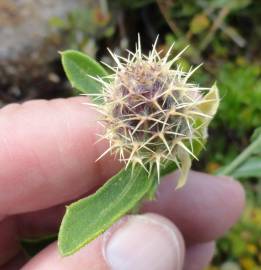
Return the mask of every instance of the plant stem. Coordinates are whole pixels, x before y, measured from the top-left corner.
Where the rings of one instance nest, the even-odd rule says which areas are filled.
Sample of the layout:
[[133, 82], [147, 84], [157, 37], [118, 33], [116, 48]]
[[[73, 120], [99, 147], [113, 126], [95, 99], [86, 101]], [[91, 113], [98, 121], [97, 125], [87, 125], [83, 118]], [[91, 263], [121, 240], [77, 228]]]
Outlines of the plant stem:
[[248, 158], [258, 147], [261, 147], [261, 136], [259, 136], [256, 140], [247, 147], [237, 158], [232, 161], [229, 165], [215, 173], [217, 175], [232, 175], [232, 174], [236, 168]]
[[228, 7], [224, 6], [220, 11], [211, 28], [209, 31], [209, 32], [203, 40], [200, 45], [200, 51], [202, 51], [206, 49], [206, 48], [209, 44], [213, 38], [217, 30], [219, 29], [227, 15], [228, 15], [230, 10], [229, 9]]

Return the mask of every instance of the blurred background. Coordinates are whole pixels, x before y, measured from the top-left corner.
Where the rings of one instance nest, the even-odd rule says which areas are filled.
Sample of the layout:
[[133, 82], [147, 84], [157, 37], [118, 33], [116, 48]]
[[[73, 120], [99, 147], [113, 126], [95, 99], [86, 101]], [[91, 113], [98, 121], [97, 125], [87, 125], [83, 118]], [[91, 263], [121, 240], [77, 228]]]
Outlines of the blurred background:
[[[160, 35], [157, 49], [165, 52], [175, 40], [174, 55], [189, 44], [189, 48], [179, 62], [185, 69], [203, 62], [204, 66], [194, 75], [193, 79], [205, 86], [210, 87], [216, 80], [221, 92], [221, 103], [219, 111], [210, 128], [210, 137], [206, 149], [202, 154], [199, 162], [194, 163], [195, 169], [215, 174], [220, 169], [235, 164], [234, 169], [228, 173], [240, 180], [245, 187], [247, 195], [247, 204], [240, 222], [226, 235], [218, 241], [214, 260], [207, 270], [261, 270], [261, 181], [261, 147], [255, 147], [261, 136], [261, 88], [260, 69], [261, 6], [258, 0], [147, 0], [116, 0], [112, 1], [104, 0], [36, 0], [0, 0], [0, 107], [12, 102], [22, 102], [30, 99], [43, 98], [68, 97], [74, 93], [67, 81], [62, 69], [58, 52], [65, 49], [78, 49], [99, 60], [112, 64], [107, 52], [107, 46], [120, 55], [126, 55], [125, 49], [134, 49], [138, 33], [140, 33], [144, 52], [148, 52], [157, 35]], [[244, 158], [239, 162], [236, 158], [243, 152]]]

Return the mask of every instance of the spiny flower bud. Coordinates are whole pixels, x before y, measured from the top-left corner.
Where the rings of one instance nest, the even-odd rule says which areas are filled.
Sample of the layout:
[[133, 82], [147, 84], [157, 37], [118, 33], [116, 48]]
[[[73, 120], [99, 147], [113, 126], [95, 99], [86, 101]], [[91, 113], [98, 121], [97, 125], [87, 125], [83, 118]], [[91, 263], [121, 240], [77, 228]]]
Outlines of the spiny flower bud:
[[103, 105], [98, 106], [98, 110], [103, 114], [106, 128], [106, 132], [103, 137], [109, 140], [111, 146], [104, 154], [110, 151], [117, 153], [121, 161], [135, 165], [139, 163], [149, 172], [156, 166], [159, 178], [161, 167], [168, 161], [173, 161], [181, 171], [179, 186], [184, 184], [191, 165], [191, 156], [195, 158], [193, 147], [193, 141], [203, 142], [206, 136], [206, 127], [218, 107], [218, 94], [216, 88], [203, 96], [204, 91], [210, 90], [188, 82], [189, 78], [199, 66], [185, 73], [178, 65], [176, 69], [171, 69], [172, 64], [177, 61], [185, 49], [174, 58], [169, 60], [172, 46], [162, 59], [156, 49], [156, 41], [148, 56], [142, 55], [141, 50], [140, 39], [138, 39], [138, 45], [135, 53], [130, 52], [127, 58], [120, 57], [110, 52], [117, 65], [113, 70], [114, 74], [110, 76], [109, 80], [98, 79], [103, 85], [103, 92], [100, 96], [103, 100]]

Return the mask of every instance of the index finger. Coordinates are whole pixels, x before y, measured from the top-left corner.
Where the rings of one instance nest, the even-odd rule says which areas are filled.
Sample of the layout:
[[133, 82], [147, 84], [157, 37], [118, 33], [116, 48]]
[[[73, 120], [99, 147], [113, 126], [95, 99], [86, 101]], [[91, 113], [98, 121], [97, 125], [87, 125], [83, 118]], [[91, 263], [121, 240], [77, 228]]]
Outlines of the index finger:
[[79, 98], [59, 99], [48, 101], [42, 100], [30, 101], [20, 105], [16, 104], [9, 105], [0, 110], [0, 142], [1, 148], [0, 157], [1, 168], [0, 173], [0, 214], [13, 214], [36, 210], [49, 207], [75, 198], [89, 191], [117, 172], [119, 165], [114, 159], [106, 156], [98, 162], [94, 162], [108, 147], [106, 142], [95, 143], [97, 139], [96, 134], [102, 132], [101, 127], [97, 124], [98, 117], [97, 113], [86, 105], [82, 104], [87, 98]]

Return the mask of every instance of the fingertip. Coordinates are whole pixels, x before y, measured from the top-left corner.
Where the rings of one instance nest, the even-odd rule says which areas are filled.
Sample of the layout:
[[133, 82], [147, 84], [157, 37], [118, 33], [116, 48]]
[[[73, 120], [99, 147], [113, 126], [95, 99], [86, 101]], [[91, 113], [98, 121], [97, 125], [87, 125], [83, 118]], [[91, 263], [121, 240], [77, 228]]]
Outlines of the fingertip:
[[71, 256], [63, 257], [59, 254], [57, 247], [57, 242], [51, 245], [41, 252], [22, 268], [22, 270], [49, 270], [51, 265], [53, 269], [60, 270], [74, 269], [81, 270], [89, 269], [110, 270], [131, 270], [135, 269], [144, 270], [150, 269], [151, 270], [181, 270], [183, 265], [184, 257], [184, 243], [181, 235], [175, 225], [165, 218], [155, 214], [150, 214], [146, 215], [138, 215], [125, 217], [116, 223], [112, 228], [78, 251]]
[[235, 223], [240, 217], [244, 209], [245, 205], [245, 201], [246, 197], [244, 188], [242, 184], [237, 180], [232, 177], [226, 176], [220, 176], [216, 178], [220, 180], [219, 184], [224, 184], [223, 188], [225, 193], [227, 193], [223, 196], [227, 198], [226, 203], [228, 203], [228, 207], [232, 210], [232, 218]]
[[58, 250], [57, 246], [57, 242], [50, 245], [30, 260], [21, 270], [47, 270], [51, 269], [60, 270], [68, 270], [75, 269], [79, 270], [92, 269], [109, 270], [106, 264], [103, 259], [101, 251], [101, 241], [99, 238], [94, 241], [88, 245], [84, 247], [72, 255], [64, 257], [61, 256]]
[[147, 214], [145, 215], [129, 216], [125, 222], [121, 222], [119, 228], [112, 228], [113, 232], [109, 231], [109, 238], [107, 236], [104, 254], [111, 270], [130, 270], [135, 269], [144, 270], [148, 269], [159, 270], [170, 270], [174, 269], [178, 270], [182, 269], [184, 257], [184, 244], [182, 236], [176, 227], [167, 219], [161, 216], [154, 214]]
[[246, 197], [245, 190], [242, 184], [236, 179], [232, 177], [226, 176], [219, 176], [218, 178], [223, 180], [228, 188], [229, 185], [230, 187], [230, 193], [233, 198], [234, 196], [234, 200], [231, 202], [233, 202], [235, 206], [234, 207], [238, 209], [238, 214], [240, 215], [243, 210], [245, 206], [245, 201]]
[[166, 177], [162, 182], [159, 188], [157, 201], [149, 202], [144, 205], [143, 211], [152, 211], [164, 215], [173, 221], [181, 231], [187, 241], [192, 242], [207, 242], [217, 238], [224, 234], [238, 219], [243, 211], [245, 198], [243, 189], [240, 183], [230, 178], [229, 179], [191, 171], [188, 178], [187, 184], [181, 189], [175, 190], [177, 175], [175, 173]]
[[16, 225], [13, 218], [7, 218], [4, 220], [0, 221], [0, 267], [4, 264], [6, 263], [18, 254], [20, 250], [20, 244], [16, 228]]
[[188, 247], [186, 251], [186, 256], [183, 270], [200, 270], [205, 269], [205, 268], [211, 261], [213, 257], [215, 249], [215, 242], [208, 242], [206, 243], [196, 244]]

